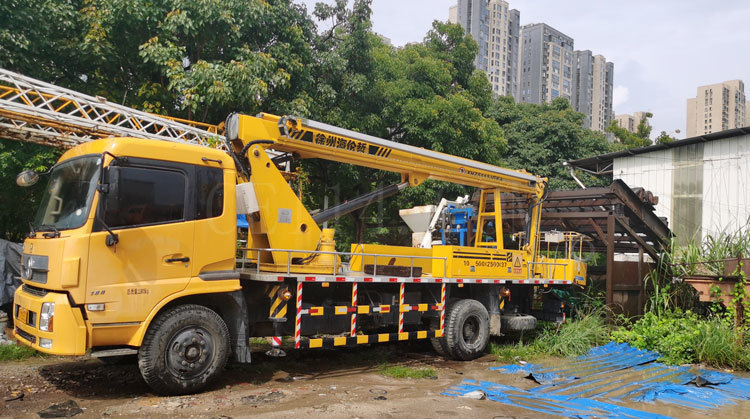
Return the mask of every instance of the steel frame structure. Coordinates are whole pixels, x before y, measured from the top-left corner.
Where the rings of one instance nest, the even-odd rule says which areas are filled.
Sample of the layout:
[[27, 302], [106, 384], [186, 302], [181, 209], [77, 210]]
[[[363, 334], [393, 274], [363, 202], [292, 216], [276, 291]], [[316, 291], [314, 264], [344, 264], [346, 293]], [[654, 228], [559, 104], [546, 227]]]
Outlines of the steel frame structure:
[[143, 138], [188, 143], [226, 149], [223, 135], [219, 134], [221, 127], [214, 125], [156, 115], [111, 102], [100, 96], [90, 96], [0, 68], [0, 133], [4, 137], [20, 141], [37, 143], [62, 148], [69, 148], [88, 141], [114, 136]]

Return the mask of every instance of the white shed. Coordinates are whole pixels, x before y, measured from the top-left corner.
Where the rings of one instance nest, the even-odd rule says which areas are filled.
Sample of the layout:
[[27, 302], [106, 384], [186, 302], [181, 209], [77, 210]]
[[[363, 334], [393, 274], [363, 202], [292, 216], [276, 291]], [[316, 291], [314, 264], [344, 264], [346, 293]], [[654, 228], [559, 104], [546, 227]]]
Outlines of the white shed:
[[715, 235], [723, 231], [731, 233], [750, 224], [750, 127], [718, 132], [668, 143], [617, 152], [569, 162], [571, 166], [592, 173], [611, 176], [615, 179], [621, 179], [631, 188], [642, 187], [660, 198], [654, 210], [658, 216], [667, 218], [669, 227], [676, 236], [678, 244], [686, 244], [693, 240], [699, 242], [708, 235]]

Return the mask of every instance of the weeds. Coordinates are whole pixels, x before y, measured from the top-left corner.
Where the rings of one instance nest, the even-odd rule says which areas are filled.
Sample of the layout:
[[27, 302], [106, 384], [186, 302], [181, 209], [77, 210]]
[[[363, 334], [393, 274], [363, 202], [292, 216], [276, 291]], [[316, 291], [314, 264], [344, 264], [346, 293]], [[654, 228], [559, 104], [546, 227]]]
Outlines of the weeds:
[[576, 356], [584, 354], [591, 348], [609, 342], [609, 331], [605, 323], [604, 314], [604, 309], [600, 308], [584, 314], [579, 314], [576, 319], [558, 325], [553, 323], [546, 324], [531, 343], [525, 343], [521, 341], [517, 343], [501, 345], [494, 342], [490, 344], [490, 352], [504, 362], [515, 362], [521, 360], [530, 360], [543, 356], [554, 356], [561, 357]]
[[0, 344], [0, 362], [5, 361], [16, 361], [25, 359], [33, 357], [40, 357], [45, 355], [33, 349], [23, 345], [13, 344]]
[[729, 318], [714, 316], [708, 319], [699, 318], [694, 312], [675, 310], [664, 313], [661, 317], [651, 312], [634, 323], [629, 330], [623, 329], [612, 332], [612, 338], [617, 342], [626, 342], [640, 349], [654, 350], [662, 355], [660, 361], [669, 364], [682, 364], [699, 362], [718, 367], [750, 369], [750, 357], [747, 353], [747, 347], [743, 345]]
[[730, 322], [725, 319], [721, 319], [715, 318], [700, 324], [698, 328], [697, 342], [695, 348], [696, 359], [700, 362], [719, 367], [725, 367], [750, 370], [750, 356], [747, 349], [737, 338], [737, 334]]
[[494, 342], [490, 342], [489, 351], [498, 358], [499, 361], [508, 363], [509, 362], [516, 362], [521, 360], [528, 361], [538, 357], [542, 355], [538, 349], [532, 344], [526, 344], [522, 341], [514, 344], [499, 344]]
[[413, 379], [438, 378], [434, 369], [429, 367], [423, 368], [417, 368], [398, 365], [389, 365], [385, 364], [380, 366], [379, 371], [382, 375], [393, 378], [404, 379], [406, 378]]
[[603, 316], [602, 310], [596, 311], [582, 315], [574, 321], [564, 323], [558, 328], [548, 328], [544, 329], [535, 342], [535, 346], [543, 353], [550, 355], [563, 357], [576, 356], [584, 354], [591, 348], [609, 342], [609, 332]]

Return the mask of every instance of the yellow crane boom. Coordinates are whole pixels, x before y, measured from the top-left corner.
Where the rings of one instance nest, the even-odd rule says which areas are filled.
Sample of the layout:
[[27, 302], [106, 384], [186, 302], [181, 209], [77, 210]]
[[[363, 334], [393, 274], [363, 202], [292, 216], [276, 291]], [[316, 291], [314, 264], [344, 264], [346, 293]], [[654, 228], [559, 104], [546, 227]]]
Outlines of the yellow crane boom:
[[296, 153], [302, 158], [317, 158], [401, 173], [403, 182], [408, 182], [410, 186], [415, 186], [427, 179], [434, 179], [486, 189], [497, 188], [510, 192], [541, 195], [545, 180], [524, 171], [516, 171], [409, 145], [387, 140], [307, 119], [290, 116], [278, 116], [262, 113], [256, 117], [234, 114], [227, 119], [227, 140], [233, 144], [233, 148], [238, 152], [250, 141], [269, 140], [267, 147], [279, 151]]

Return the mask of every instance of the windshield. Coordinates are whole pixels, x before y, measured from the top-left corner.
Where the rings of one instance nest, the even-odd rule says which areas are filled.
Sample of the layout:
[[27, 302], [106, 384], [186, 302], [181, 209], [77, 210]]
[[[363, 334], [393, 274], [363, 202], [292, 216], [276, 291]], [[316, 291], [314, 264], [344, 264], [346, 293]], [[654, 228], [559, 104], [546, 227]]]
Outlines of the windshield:
[[100, 155], [75, 158], [56, 165], [52, 170], [49, 181], [33, 224], [36, 230], [56, 230], [71, 229], [81, 227], [87, 218], [98, 179], [101, 160]]

